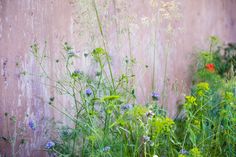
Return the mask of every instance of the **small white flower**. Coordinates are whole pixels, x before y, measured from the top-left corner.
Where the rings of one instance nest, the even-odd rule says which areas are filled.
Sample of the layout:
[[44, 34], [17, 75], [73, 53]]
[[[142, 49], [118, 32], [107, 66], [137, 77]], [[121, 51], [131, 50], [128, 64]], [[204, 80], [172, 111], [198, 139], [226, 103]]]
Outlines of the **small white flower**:
[[156, 155], [152, 156], [155, 157], [159, 157]]

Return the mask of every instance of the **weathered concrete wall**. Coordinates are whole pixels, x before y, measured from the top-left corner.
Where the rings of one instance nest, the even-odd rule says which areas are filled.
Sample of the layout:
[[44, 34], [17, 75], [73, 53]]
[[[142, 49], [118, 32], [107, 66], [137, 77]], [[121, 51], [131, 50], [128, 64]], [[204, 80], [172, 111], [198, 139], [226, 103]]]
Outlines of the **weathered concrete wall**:
[[[192, 54], [202, 48], [206, 48], [208, 44], [207, 40], [210, 35], [218, 35], [224, 41], [236, 41], [236, 0], [179, 0], [177, 9], [171, 2], [168, 6], [163, 6], [156, 0], [106, 0], [98, 2], [98, 8], [104, 32], [105, 41], [107, 45], [107, 49], [111, 54], [113, 61], [113, 69], [118, 72], [122, 70], [123, 61], [125, 56], [131, 56], [136, 58], [137, 63], [135, 68], [138, 102], [145, 103], [150, 97], [151, 90], [156, 90], [164, 96], [162, 102], [169, 111], [170, 116], [176, 112], [176, 102], [183, 97], [184, 93], [187, 93], [191, 82], [191, 72], [188, 67], [191, 64]], [[59, 116], [59, 113], [54, 111], [48, 106], [46, 101], [52, 95], [54, 95], [54, 90], [50, 88], [45, 88], [44, 84], [48, 82], [35, 76], [30, 77], [25, 77], [21, 75], [22, 70], [29, 72], [37, 72], [38, 69], [35, 62], [29, 52], [29, 48], [32, 43], [37, 41], [42, 48], [47, 40], [47, 54], [53, 59], [46, 63], [46, 70], [52, 74], [60, 74], [60, 69], [55, 68], [55, 60], [62, 49], [62, 43], [67, 41], [73, 45], [80, 53], [89, 52], [94, 48], [103, 46], [96, 19], [96, 16], [90, 0], [0, 0], [0, 92], [0, 136], [7, 134], [6, 118], [3, 116], [5, 112], [16, 116], [19, 121], [18, 125], [27, 125], [30, 119], [35, 119], [42, 129], [34, 131], [27, 130], [27, 134], [28, 142], [20, 153], [20, 156], [44, 156], [45, 154], [40, 150], [48, 137], [44, 133], [44, 128], [48, 126], [44, 119], [52, 115]], [[80, 68], [87, 71], [91, 70], [90, 62], [82, 57], [78, 61]], [[169, 17], [165, 10], [160, 11], [160, 8], [170, 7], [171, 14]], [[1, 145], [0, 150], [0, 155], [10, 151]], [[61, 98], [62, 105], [68, 104], [67, 98]]]

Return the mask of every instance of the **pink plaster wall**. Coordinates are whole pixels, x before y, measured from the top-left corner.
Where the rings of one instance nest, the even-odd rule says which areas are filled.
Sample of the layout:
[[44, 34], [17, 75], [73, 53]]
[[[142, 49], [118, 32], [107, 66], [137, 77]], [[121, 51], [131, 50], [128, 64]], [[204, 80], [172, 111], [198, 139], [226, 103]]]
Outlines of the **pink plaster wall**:
[[[117, 72], [122, 71], [124, 58], [126, 56], [132, 56], [136, 58], [137, 64], [135, 70], [138, 100], [138, 104], [147, 102], [153, 89], [164, 95], [162, 103], [168, 110], [172, 117], [176, 112], [176, 103], [183, 98], [184, 94], [188, 93], [188, 88], [191, 83], [191, 72], [189, 68], [192, 58], [192, 54], [203, 48], [207, 48], [207, 40], [210, 35], [217, 35], [224, 41], [236, 41], [236, 0], [177, 0], [179, 9], [173, 16], [171, 20], [165, 20], [158, 11], [157, 0], [103, 0], [98, 2], [98, 9], [102, 23], [108, 51], [111, 55], [113, 60], [113, 69]], [[102, 46], [101, 37], [98, 28], [95, 14], [90, 0], [0, 0], [0, 115], [0, 136], [7, 134], [7, 129], [5, 120], [3, 115], [6, 112], [16, 116], [19, 121], [18, 125], [27, 125], [30, 119], [36, 119], [39, 124], [43, 128], [33, 132], [29, 130], [27, 132], [28, 142], [19, 154], [23, 157], [32, 156], [46, 156], [40, 149], [47, 139], [44, 135], [43, 131], [47, 124], [41, 119], [50, 116], [60, 117], [60, 114], [49, 107], [45, 101], [51, 96], [55, 94], [55, 90], [42, 86], [46, 81], [34, 76], [30, 77], [23, 77], [19, 74], [24, 70], [31, 72], [37, 72], [38, 68], [29, 53], [31, 44], [36, 41], [43, 47], [46, 40], [47, 42], [47, 54], [52, 58], [56, 59], [62, 48], [62, 43], [67, 41], [73, 45], [76, 49], [82, 53], [90, 52], [93, 48]], [[61, 74], [60, 69], [56, 68], [53, 59], [46, 63], [46, 70], [51, 74]], [[82, 56], [78, 61], [79, 68], [87, 71], [91, 71], [92, 64], [84, 58]], [[8, 146], [0, 144], [0, 154], [9, 153]], [[154, 85], [152, 88], [152, 77], [153, 63], [155, 72], [154, 81]], [[66, 106], [69, 101], [65, 98], [61, 98], [62, 105]], [[166, 32], [168, 24], [171, 24], [172, 28], [171, 34]], [[168, 85], [163, 91], [164, 82]], [[148, 68], [144, 67], [148, 64]]]

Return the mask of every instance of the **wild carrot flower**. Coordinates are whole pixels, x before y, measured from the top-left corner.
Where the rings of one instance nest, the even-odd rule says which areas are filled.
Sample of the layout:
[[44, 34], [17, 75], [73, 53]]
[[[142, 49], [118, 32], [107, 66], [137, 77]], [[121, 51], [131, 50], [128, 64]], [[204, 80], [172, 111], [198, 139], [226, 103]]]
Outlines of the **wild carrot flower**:
[[211, 63], [207, 64], [205, 65], [207, 66], [205, 66], [208, 71], [213, 73], [214, 71], [215, 73], [215, 65]]
[[55, 143], [52, 141], [48, 141], [45, 146], [46, 149], [50, 149], [55, 146]]
[[89, 87], [88, 90], [87, 88], [85, 92], [86, 94], [88, 96], [92, 95], [92, 91]]

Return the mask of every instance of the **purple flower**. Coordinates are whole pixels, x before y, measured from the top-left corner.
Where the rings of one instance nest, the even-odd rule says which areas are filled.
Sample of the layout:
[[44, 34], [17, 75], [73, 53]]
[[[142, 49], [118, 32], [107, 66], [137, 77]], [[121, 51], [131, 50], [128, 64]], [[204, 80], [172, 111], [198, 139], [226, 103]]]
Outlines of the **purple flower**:
[[181, 149], [180, 152], [180, 154], [187, 155], [190, 153], [186, 150], [184, 149]]
[[81, 71], [78, 69], [74, 71], [74, 74], [81, 74]]
[[103, 152], [107, 152], [112, 148], [110, 146], [107, 146], [102, 149]]
[[126, 104], [122, 106], [121, 105], [121, 110], [125, 111], [126, 110], [132, 109], [133, 107], [133, 105], [131, 104]]
[[52, 141], [48, 141], [45, 146], [46, 149], [50, 149], [55, 146], [55, 143]]
[[143, 136], [144, 141], [146, 142], [150, 141], [150, 137], [148, 136]]
[[88, 90], [87, 88], [85, 92], [86, 94], [88, 96], [92, 95], [92, 91], [89, 87]]
[[152, 92], [152, 96], [153, 100], [157, 100], [155, 101], [159, 100], [159, 94], [156, 92]]
[[36, 129], [36, 125], [34, 121], [32, 120], [30, 120], [28, 124], [31, 129], [34, 130]]
[[81, 71], [77, 69], [78, 70], [74, 70], [73, 74], [72, 72], [72, 77], [75, 78], [80, 78], [82, 75], [83, 74], [82, 71]]

